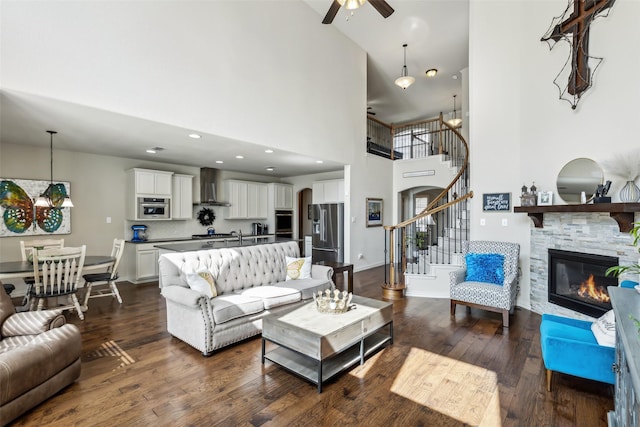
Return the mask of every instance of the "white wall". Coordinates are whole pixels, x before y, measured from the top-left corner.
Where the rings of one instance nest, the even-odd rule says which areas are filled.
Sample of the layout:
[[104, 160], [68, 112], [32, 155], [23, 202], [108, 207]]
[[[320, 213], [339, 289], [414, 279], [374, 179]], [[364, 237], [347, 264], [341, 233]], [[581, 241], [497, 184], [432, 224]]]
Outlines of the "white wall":
[[366, 53], [331, 26], [321, 25], [319, 15], [302, 1], [182, 1], [94, 1], [90, 2], [60, 1], [2, 2], [2, 88], [31, 93], [208, 133], [310, 155], [322, 146], [325, 159], [349, 163], [352, 153], [343, 151], [343, 147], [366, 138], [356, 123], [366, 121], [363, 113], [366, 103]]
[[[552, 52], [540, 39], [550, 25], [552, 18], [561, 14], [567, 5], [565, 0], [525, 1], [505, 1], [471, 0], [470, 12], [469, 108], [470, 112], [471, 186], [476, 195], [471, 201], [472, 239], [485, 239], [514, 241], [521, 244], [521, 265], [523, 273], [518, 304], [529, 308], [529, 251], [531, 222], [525, 214], [482, 213], [482, 193], [511, 192], [514, 205], [519, 206], [520, 186], [535, 183], [539, 190], [556, 192], [555, 181], [562, 166], [574, 158], [587, 157], [599, 162], [609, 159], [616, 153], [628, 151], [638, 146], [637, 133], [633, 126], [640, 118], [638, 106], [640, 80], [633, 78], [633, 70], [640, 69], [640, 56], [634, 54], [640, 34], [637, 18], [640, 14], [640, 1], [620, 0], [615, 3], [608, 17], [598, 19], [590, 29], [590, 54], [605, 58], [595, 77], [593, 86], [583, 97], [575, 111], [565, 102], [558, 100], [558, 91], [552, 82], [569, 55], [568, 47], [557, 45]], [[607, 174], [604, 178], [613, 180], [612, 194], [616, 202], [618, 188], [623, 184], [619, 178]], [[486, 227], [478, 226], [481, 218], [486, 218]], [[502, 218], [507, 218], [509, 226], [500, 226]]]
[[[391, 198], [391, 166], [381, 159], [366, 156], [365, 144], [366, 138], [366, 53], [331, 26], [321, 25], [317, 14], [304, 2], [278, 1], [150, 2], [127, 1], [123, 2], [98, 1], [92, 2], [58, 1], [4, 2], [2, 6], [1, 68], [3, 89], [26, 92], [231, 138], [309, 155], [321, 152], [323, 158], [346, 164], [349, 197], [348, 218], [356, 217], [345, 233], [360, 244], [349, 251], [351, 257], [362, 252], [363, 258], [355, 268], [381, 264], [384, 256], [382, 228], [367, 229], [363, 226], [365, 197], [382, 197], [389, 207]], [[82, 196], [74, 192], [74, 202]]]

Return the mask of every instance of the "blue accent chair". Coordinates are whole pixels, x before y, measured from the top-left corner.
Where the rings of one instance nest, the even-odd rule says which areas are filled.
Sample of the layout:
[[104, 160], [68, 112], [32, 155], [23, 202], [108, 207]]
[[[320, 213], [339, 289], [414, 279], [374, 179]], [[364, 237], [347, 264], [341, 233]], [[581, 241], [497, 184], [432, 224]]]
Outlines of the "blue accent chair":
[[[546, 370], [547, 391], [551, 391], [551, 379], [554, 371], [611, 384], [615, 384], [615, 375], [611, 367], [615, 361], [615, 348], [599, 345], [591, 329], [592, 322], [588, 321], [567, 318], [549, 314], [543, 314], [540, 329], [542, 356]], [[620, 286], [627, 288], [632, 288], [638, 283], [631, 281], [623, 281]]]

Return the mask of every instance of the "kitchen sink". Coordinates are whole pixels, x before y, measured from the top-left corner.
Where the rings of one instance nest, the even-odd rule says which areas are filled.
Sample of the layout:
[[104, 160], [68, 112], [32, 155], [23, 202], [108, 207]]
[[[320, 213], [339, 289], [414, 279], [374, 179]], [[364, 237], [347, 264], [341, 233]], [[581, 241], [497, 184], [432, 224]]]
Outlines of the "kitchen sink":
[[195, 234], [191, 235], [192, 239], [201, 239], [220, 238], [228, 238], [235, 237], [235, 235], [234, 234], [224, 233], [216, 233], [214, 234]]

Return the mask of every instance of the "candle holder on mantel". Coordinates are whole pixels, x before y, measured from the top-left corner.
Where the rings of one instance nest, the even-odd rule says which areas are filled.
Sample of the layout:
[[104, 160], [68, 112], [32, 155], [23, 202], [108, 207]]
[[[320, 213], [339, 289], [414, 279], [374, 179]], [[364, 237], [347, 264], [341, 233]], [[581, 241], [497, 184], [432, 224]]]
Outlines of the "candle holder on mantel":
[[530, 189], [528, 189], [525, 184], [521, 189], [521, 206], [537, 206], [537, 189], [534, 182]]

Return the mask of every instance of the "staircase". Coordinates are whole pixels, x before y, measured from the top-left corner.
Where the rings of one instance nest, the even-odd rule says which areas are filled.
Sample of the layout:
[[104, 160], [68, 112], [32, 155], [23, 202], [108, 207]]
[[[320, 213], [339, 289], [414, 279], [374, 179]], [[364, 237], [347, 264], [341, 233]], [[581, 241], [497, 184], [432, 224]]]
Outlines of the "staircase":
[[[390, 133], [394, 142], [392, 147], [388, 147], [388, 157], [394, 160], [394, 154], [400, 152], [403, 159], [436, 156], [451, 170], [452, 180], [419, 214], [398, 224], [385, 227], [385, 282], [383, 286], [383, 297], [396, 300], [405, 296], [422, 296], [447, 298], [449, 293], [448, 272], [458, 267], [461, 263], [461, 244], [469, 235], [469, 220], [467, 200], [473, 196], [473, 192], [469, 191], [468, 154], [468, 145], [458, 130], [446, 123], [441, 114], [439, 118], [395, 127], [389, 126]], [[421, 179], [422, 185], [429, 186], [429, 175]], [[376, 129], [376, 134], [381, 135], [380, 129]], [[376, 126], [380, 126], [380, 122], [376, 120]]]

